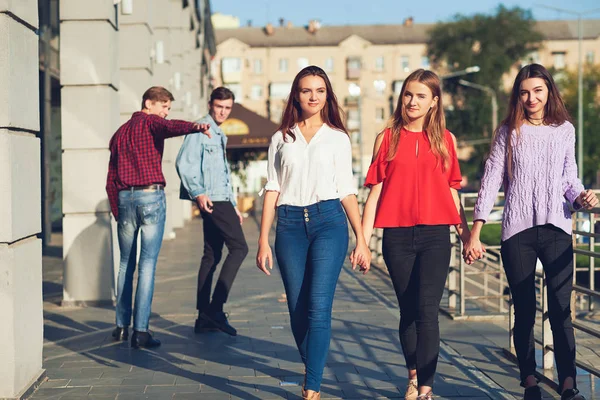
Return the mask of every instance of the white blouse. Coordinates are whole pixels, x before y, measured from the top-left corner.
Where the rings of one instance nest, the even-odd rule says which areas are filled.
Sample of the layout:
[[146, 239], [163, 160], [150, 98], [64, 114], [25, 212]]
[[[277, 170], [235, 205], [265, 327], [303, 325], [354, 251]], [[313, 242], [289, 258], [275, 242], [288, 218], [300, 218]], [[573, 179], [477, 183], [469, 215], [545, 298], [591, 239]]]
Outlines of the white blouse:
[[296, 137], [295, 142], [288, 134], [285, 142], [281, 131], [276, 132], [272, 137], [268, 153], [268, 165], [267, 182], [264, 189], [268, 191], [279, 191], [277, 206], [282, 205], [304, 206], [327, 200], [339, 198], [341, 200], [347, 196], [358, 193], [352, 174], [352, 158], [351, 143], [347, 134], [323, 124], [308, 144], [297, 125], [292, 129]]

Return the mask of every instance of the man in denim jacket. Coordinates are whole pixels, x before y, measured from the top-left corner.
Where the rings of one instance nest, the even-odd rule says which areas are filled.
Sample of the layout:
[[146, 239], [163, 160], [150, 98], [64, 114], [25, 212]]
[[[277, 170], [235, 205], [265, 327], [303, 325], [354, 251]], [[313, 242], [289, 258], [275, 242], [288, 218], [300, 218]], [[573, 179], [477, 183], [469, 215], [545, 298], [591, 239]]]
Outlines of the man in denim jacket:
[[[223, 308], [236, 275], [248, 251], [248, 247], [241, 226], [243, 219], [236, 206], [235, 196], [232, 189], [230, 169], [226, 157], [226, 148], [227, 138], [219, 126], [229, 117], [234, 101], [234, 95], [228, 88], [220, 87], [212, 91], [209, 106], [209, 114], [198, 122], [210, 124], [211, 138], [201, 134], [187, 135], [177, 157], [176, 166], [182, 183], [179, 198], [195, 201], [200, 209], [203, 220], [204, 252], [198, 275], [197, 302], [198, 317], [193, 330], [197, 333], [219, 330], [233, 336], [237, 334], [236, 330], [229, 324]], [[229, 253], [223, 264], [211, 301], [210, 295], [213, 276], [221, 257], [224, 243], [227, 246]]]

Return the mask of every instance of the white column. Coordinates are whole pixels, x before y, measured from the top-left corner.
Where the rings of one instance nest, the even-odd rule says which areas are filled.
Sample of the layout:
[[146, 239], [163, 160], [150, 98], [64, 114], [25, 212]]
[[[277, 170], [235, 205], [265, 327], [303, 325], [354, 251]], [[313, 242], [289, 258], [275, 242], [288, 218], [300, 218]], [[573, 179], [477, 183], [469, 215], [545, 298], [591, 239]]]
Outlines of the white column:
[[110, 209], [105, 189], [109, 157], [108, 142], [119, 125], [119, 46], [116, 13], [113, 0], [84, 1], [76, 0], [60, 0], [61, 36], [61, 72], [63, 175], [63, 255], [64, 261], [63, 304], [112, 304], [114, 293], [113, 259]]
[[45, 375], [42, 366], [43, 328], [42, 272], [42, 245], [38, 236], [41, 232], [41, 186], [39, 124], [38, 38], [35, 32], [38, 24], [37, 0], [0, 0], [0, 93], [0, 170], [2, 174], [0, 181], [0, 323], [0, 398], [16, 398], [28, 393], [35, 383]]

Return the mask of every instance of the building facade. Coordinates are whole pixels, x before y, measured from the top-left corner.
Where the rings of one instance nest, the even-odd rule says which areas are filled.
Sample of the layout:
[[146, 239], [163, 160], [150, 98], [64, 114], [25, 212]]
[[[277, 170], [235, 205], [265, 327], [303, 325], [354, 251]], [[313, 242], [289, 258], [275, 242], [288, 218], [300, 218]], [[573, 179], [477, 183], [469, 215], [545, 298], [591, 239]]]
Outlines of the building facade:
[[[0, 107], [0, 166], [4, 174], [0, 199], [0, 277], [0, 320], [3, 328], [0, 332], [0, 398], [23, 398], [44, 375], [42, 364], [43, 337], [42, 254], [44, 246], [52, 242], [52, 229], [62, 231], [62, 246], [64, 263], [62, 305], [112, 304], [119, 257], [115, 222], [110, 213], [105, 187], [109, 156], [109, 140], [118, 127], [140, 108], [142, 94], [150, 85], [166, 86], [175, 96], [170, 118], [194, 120], [206, 112], [210, 87], [210, 62], [216, 50], [209, 0], [0, 0], [0, 88], [3, 94]], [[166, 191], [168, 208], [165, 238], [175, 237], [175, 229], [191, 217], [190, 203], [178, 200], [179, 183], [174, 164], [181, 140], [169, 139], [165, 144], [164, 171], [168, 184]]]
[[[347, 113], [347, 126], [351, 133], [354, 150], [354, 172], [361, 179], [371, 161], [372, 147], [376, 135], [385, 125], [393, 110], [404, 79], [416, 68], [430, 68], [426, 52], [427, 32], [434, 26], [430, 24], [415, 24], [408, 18], [402, 25], [347, 26], [333, 26], [321, 27], [317, 21], [312, 21], [305, 27], [292, 27], [281, 22], [280, 26], [250, 27], [216, 30], [218, 54], [212, 64], [213, 74], [217, 80], [216, 85], [224, 84], [236, 93], [236, 99], [246, 107], [278, 123], [284, 103], [294, 77], [301, 68], [312, 64], [320, 66], [327, 72], [340, 102]], [[578, 56], [577, 21], [541, 21], [536, 25], [545, 37], [542, 49], [529, 57], [534, 61], [559, 69], [576, 68]], [[587, 62], [596, 63], [600, 62], [600, 20], [583, 20], [583, 54]], [[514, 75], [507, 74], [506, 85], [511, 85]]]

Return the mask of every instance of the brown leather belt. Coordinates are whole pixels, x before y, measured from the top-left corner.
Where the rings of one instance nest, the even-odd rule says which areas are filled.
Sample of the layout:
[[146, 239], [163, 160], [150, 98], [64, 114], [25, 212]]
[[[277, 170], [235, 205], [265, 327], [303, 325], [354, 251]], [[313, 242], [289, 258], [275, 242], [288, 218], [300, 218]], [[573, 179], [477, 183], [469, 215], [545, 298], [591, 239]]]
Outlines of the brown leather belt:
[[164, 185], [160, 184], [151, 184], [153, 185], [141, 186], [137, 186], [131, 187], [125, 190], [131, 191], [135, 191], [152, 190], [164, 190]]

